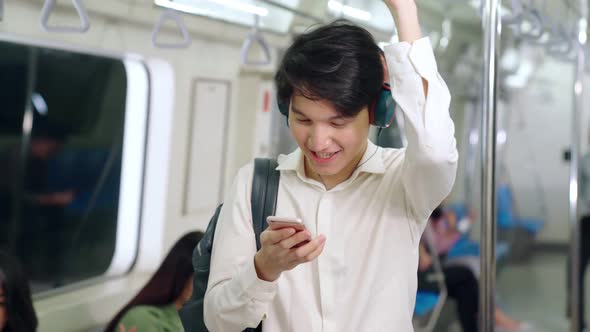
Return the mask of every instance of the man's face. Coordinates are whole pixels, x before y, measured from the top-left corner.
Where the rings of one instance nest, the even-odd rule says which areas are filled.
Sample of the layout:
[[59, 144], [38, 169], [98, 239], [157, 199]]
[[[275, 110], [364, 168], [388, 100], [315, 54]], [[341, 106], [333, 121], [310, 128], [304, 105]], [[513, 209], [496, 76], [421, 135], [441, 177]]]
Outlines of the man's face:
[[331, 103], [321, 100], [311, 100], [296, 92], [292, 98], [289, 113], [290, 132], [305, 155], [306, 166], [309, 177], [315, 178], [314, 174], [310, 174], [309, 167], [313, 173], [319, 174], [323, 180], [338, 183], [345, 181], [351, 174], [365, 152], [369, 130], [369, 118], [367, 108], [364, 109], [354, 117], [341, 117]]

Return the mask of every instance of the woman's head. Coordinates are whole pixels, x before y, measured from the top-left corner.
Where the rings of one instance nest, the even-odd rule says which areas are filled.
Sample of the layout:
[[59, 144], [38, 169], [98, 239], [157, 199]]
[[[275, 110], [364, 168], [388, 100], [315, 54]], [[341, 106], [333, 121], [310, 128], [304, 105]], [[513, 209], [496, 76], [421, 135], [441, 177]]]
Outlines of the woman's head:
[[203, 236], [203, 232], [190, 232], [179, 239], [172, 247], [156, 272], [143, 288], [112, 320], [105, 331], [108, 332], [115, 331], [116, 324], [129, 309], [135, 306], [142, 305], [151, 305], [160, 306], [172, 304], [178, 301], [185, 302], [192, 293], [192, 288], [191, 277], [193, 276], [192, 255], [193, 251], [197, 244]]
[[17, 261], [4, 252], [0, 251], [0, 332], [29, 332], [36, 331], [38, 321], [32, 303], [30, 288], [28, 282]]

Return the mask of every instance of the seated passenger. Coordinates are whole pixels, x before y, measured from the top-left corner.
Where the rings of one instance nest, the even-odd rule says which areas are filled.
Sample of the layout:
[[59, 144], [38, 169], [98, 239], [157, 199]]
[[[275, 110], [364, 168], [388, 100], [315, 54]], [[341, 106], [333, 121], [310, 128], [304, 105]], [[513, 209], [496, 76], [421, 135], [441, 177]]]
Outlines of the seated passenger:
[[32, 303], [31, 294], [28, 282], [18, 262], [4, 252], [0, 251], [0, 332], [32, 332], [36, 331], [38, 323], [37, 318]]
[[[427, 226], [425, 232], [434, 245], [438, 255], [444, 258], [443, 265], [449, 266], [454, 265], [461, 265], [470, 268], [477, 279], [479, 279], [480, 272], [479, 257], [479, 248], [475, 251], [472, 250], [465, 255], [457, 257], [446, 257], [461, 240], [463, 232], [459, 228], [459, 223], [453, 212], [448, 210], [441, 204], [432, 213]], [[471, 218], [466, 218], [467, 221], [461, 221], [461, 223], [471, 222]]]
[[[477, 331], [477, 312], [479, 300], [478, 276], [474, 272], [472, 267], [467, 265], [454, 264], [452, 265], [444, 265], [442, 268], [446, 286], [449, 296], [457, 301], [457, 309], [459, 318], [463, 331]], [[418, 291], [437, 291], [436, 286], [427, 281], [427, 273], [431, 268], [434, 260], [421, 242], [419, 250]], [[518, 321], [510, 317], [500, 308], [496, 307], [494, 315], [495, 323], [498, 331], [526, 331], [531, 329], [531, 325], [527, 323]]]
[[[478, 331], [478, 315], [479, 295], [478, 282], [470, 269], [463, 266], [443, 267], [443, 272], [448, 295], [457, 301], [457, 312], [461, 327], [464, 332]], [[423, 244], [420, 244], [419, 251], [418, 291], [426, 291], [439, 292], [438, 285], [428, 281], [427, 275], [433, 264], [432, 257], [425, 248]]]
[[193, 277], [192, 254], [195, 247], [203, 236], [203, 232], [192, 232], [185, 235], [175, 243], [154, 275], [137, 295], [113, 318], [104, 332], [135, 331], [139, 332], [184, 331], [177, 310], [192, 296], [192, 283]]

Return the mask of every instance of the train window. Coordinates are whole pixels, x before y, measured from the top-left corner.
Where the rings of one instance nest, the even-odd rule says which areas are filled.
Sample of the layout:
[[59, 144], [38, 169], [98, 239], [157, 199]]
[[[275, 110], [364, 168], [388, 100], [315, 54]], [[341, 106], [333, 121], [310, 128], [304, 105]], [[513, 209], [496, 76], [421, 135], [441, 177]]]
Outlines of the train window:
[[130, 268], [136, 255], [145, 131], [145, 119], [147, 115], [147, 74], [140, 62], [65, 51], [0, 41], [0, 104], [0, 197], [0, 248], [8, 251], [19, 259], [31, 280], [33, 292], [37, 293], [100, 276], [122, 274]]

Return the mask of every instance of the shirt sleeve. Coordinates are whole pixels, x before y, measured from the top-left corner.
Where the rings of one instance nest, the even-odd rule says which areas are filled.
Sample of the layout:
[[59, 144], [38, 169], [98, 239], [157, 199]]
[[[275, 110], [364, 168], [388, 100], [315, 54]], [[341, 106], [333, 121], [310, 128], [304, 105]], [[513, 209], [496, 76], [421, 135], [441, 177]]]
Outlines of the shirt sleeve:
[[270, 303], [276, 294], [277, 282], [266, 282], [258, 278], [254, 266], [254, 256], [257, 250], [251, 218], [250, 196], [253, 167], [253, 162], [239, 171], [230, 190], [225, 198], [225, 202], [220, 214], [214, 238], [208, 285], [204, 301], [204, 320], [207, 327], [211, 332], [222, 331], [242, 331], [248, 327], [255, 328], [265, 317]]
[[[402, 170], [402, 179], [409, 218], [424, 224], [432, 211], [450, 192], [455, 181], [458, 158], [454, 133], [454, 125], [449, 113], [450, 93], [444, 81], [438, 72], [436, 62], [429, 39], [425, 37], [412, 43], [402, 42], [386, 46], [385, 55], [389, 70], [393, 97], [404, 118], [405, 128], [408, 143], [405, 149]], [[427, 81], [428, 89], [425, 97], [422, 80]]]

